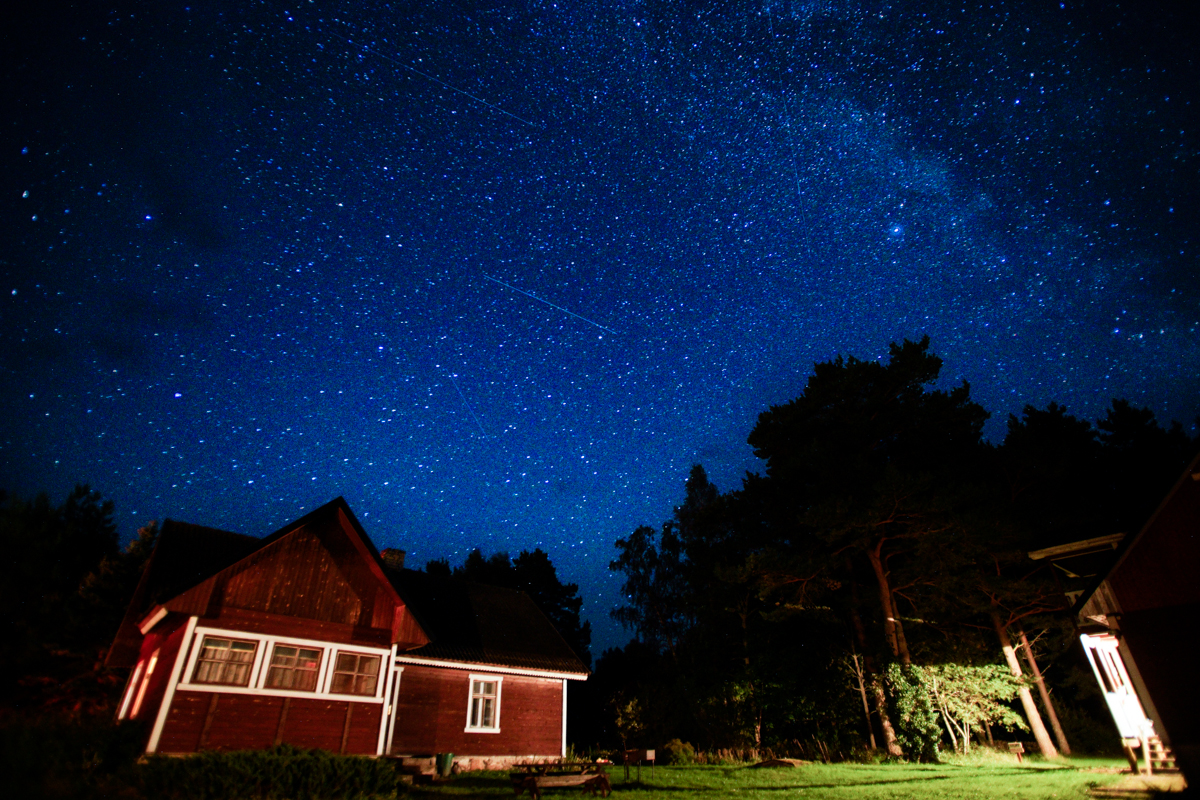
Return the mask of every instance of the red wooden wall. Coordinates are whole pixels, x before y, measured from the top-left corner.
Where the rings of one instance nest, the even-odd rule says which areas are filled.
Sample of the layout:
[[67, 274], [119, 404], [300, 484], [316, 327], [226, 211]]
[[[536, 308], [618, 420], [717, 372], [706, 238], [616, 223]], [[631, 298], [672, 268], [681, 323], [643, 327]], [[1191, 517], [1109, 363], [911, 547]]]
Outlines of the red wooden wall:
[[205, 749], [218, 750], [261, 749], [283, 742], [304, 748], [319, 748], [338, 753], [375, 755], [382, 709], [382, 704], [302, 698], [180, 690], [176, 694], [159, 742], [158, 753], [187, 753]]
[[[166, 692], [167, 684], [182, 643], [188, 618], [173, 614], [161, 623], [143, 639], [139, 659], [144, 663], [143, 670], [148, 667], [149, 660], [158, 650], [158, 659], [153, 673], [150, 677], [147, 688], [135, 719], [154, 721]], [[129, 714], [133, 714], [133, 707], [139, 687], [134, 686], [129, 689], [134, 693], [130, 699]], [[137, 677], [139, 684], [145, 679], [144, 672]]]
[[[309, 631], [292, 634], [330, 641], [347, 641], [347, 633], [353, 631], [354, 638], [387, 646], [397, 640], [406, 647], [428, 643], [428, 639], [349, 526], [341, 517], [301, 526], [270, 543], [248, 557], [166, 602], [168, 611], [213, 620], [241, 617], [252, 623], [257, 618], [261, 626], [244, 629], [281, 633], [280, 624], [303, 620]], [[324, 634], [325, 630], [338, 632], [334, 638]]]
[[466, 728], [470, 672], [408, 665], [401, 674], [391, 753], [399, 755], [423, 755], [445, 752], [467, 755], [537, 755], [556, 756], [561, 753], [562, 719], [562, 680], [503, 675], [500, 705], [500, 733], [467, 733]]

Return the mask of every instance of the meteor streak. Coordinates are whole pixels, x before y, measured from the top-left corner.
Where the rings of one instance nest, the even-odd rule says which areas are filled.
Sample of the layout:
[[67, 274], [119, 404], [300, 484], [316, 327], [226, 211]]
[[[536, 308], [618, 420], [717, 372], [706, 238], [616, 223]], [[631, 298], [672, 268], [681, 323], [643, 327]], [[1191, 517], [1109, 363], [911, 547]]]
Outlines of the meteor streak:
[[483, 277], [500, 285], [522, 294], [571, 316], [581, 320], [610, 333], [617, 335], [615, 331], [589, 319], [523, 290], [483, 273]]
[[482, 433], [486, 438], [487, 435], [478, 417], [473, 410], [461, 390], [453, 374], [448, 374], [449, 378], [460, 397], [460, 398]]
[[520, 122], [535, 128], [541, 128], [542, 126], [514, 114], [473, 94], [439, 79], [434, 76], [371, 47], [359, 43], [331, 31], [325, 31], [330, 35], [340, 39], [355, 47], [359, 47], [402, 68], [410, 71], [485, 106]]

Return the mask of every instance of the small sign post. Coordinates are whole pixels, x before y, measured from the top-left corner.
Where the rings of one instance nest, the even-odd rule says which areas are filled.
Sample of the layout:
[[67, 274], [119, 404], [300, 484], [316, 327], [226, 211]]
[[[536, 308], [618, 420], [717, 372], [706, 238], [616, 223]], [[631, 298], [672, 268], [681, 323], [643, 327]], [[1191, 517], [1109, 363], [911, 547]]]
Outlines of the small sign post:
[[630, 773], [629, 767], [631, 763], [637, 762], [637, 782], [641, 783], [640, 772], [641, 764], [645, 761], [649, 761], [652, 769], [652, 780], [654, 775], [655, 750], [624, 750], [624, 760], [625, 780], [629, 781]]

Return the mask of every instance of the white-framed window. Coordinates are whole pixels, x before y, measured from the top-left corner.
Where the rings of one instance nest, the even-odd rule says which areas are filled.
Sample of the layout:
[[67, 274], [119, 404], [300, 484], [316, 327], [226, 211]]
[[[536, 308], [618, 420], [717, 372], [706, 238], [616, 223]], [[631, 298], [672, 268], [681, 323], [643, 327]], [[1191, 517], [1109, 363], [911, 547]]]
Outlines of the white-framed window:
[[265, 682], [265, 688], [282, 689], [310, 692], [316, 692], [323, 650], [319, 648], [303, 647], [291, 644], [276, 643], [274, 647]]
[[330, 693], [375, 696], [377, 690], [381, 659], [379, 655], [349, 652], [339, 652], [337, 656], [330, 688]]
[[469, 678], [469, 691], [466, 732], [485, 733], [498, 733], [500, 729], [500, 709], [502, 677], [489, 675], [479, 675], [471, 674]]
[[139, 660], [129, 680], [118, 714], [118, 720], [123, 720], [128, 718], [129, 710], [135, 696], [138, 692], [141, 682], [142, 672], [146, 665], [145, 660]]
[[130, 718], [137, 718], [139, 713], [152, 676], [156, 667], [161, 649], [155, 650], [142, 677], [139, 688], [130, 713]]
[[258, 646], [257, 642], [206, 635], [203, 639], [192, 682], [236, 686], [248, 686]]
[[185, 691], [216, 691], [226, 693], [304, 697], [337, 695], [340, 699], [371, 703], [384, 703], [382, 669], [391, 655], [391, 650], [366, 646], [343, 646], [332, 642], [203, 627], [196, 627], [178, 689]]

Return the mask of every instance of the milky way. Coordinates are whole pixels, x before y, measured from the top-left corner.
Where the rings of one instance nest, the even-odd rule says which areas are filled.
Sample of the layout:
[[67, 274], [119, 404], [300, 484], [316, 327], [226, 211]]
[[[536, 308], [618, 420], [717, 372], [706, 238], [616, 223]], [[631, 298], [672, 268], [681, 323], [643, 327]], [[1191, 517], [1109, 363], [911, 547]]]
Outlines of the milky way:
[[1, 166], [0, 486], [24, 495], [86, 482], [116, 500], [123, 533], [163, 516], [261, 535], [342, 494], [378, 545], [404, 547], [414, 561], [541, 546], [580, 589], [602, 645], [620, 640], [608, 617], [620, 582], [606, 571], [615, 538], [668, 517], [692, 463], [702, 463], [720, 489], [736, 488], [744, 471], [761, 469], [745, 441], [758, 413], [799, 393], [814, 363], [841, 353], [876, 359], [891, 341], [930, 335], [947, 383], [969, 380], [998, 440], [1007, 414], [1054, 400], [1093, 420], [1117, 396], [1188, 423], [1200, 408], [1200, 300], [1195, 239], [1200, 227], [1200, 83], [1193, 22], [1168, 7], [1031, 3], [982, 12], [965, 3], [613, 2], [161, 4], [47, 8], [3, 26], [5, 90]]

